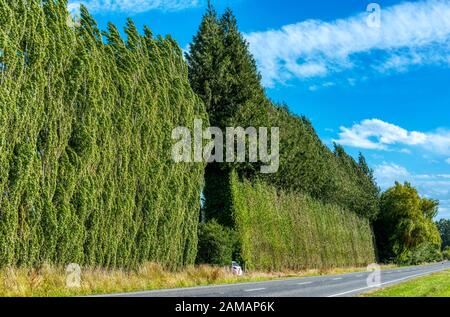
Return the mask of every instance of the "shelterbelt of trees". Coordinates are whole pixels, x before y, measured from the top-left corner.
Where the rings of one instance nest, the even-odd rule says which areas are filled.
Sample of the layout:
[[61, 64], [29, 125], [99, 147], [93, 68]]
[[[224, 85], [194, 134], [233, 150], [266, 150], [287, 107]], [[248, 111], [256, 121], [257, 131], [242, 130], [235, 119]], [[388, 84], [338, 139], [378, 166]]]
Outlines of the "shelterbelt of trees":
[[72, 21], [67, 10], [67, 1], [0, 0], [0, 259], [0, 266], [36, 266], [42, 263], [95, 265], [128, 267], [146, 261], [156, 261], [172, 268], [195, 262], [197, 250], [197, 233], [204, 166], [175, 164], [171, 159], [171, 131], [176, 126], [192, 126], [195, 118], [208, 119], [203, 104], [189, 86], [187, 67], [180, 48], [171, 38], [154, 38], [147, 27], [141, 36], [130, 19], [125, 29], [127, 40], [122, 40], [116, 27], [109, 23], [107, 32], [101, 32], [85, 8], [81, 7], [81, 18], [78, 26]]
[[[421, 198], [409, 184], [399, 185], [382, 195], [362, 154], [356, 161], [337, 144], [333, 151], [322, 143], [308, 119], [291, 113], [285, 105], [276, 104], [267, 98], [254, 60], [230, 10], [219, 16], [210, 4], [186, 57], [172, 38], [155, 37], [147, 26], [140, 34], [131, 20], [127, 21], [124, 40], [113, 23], [102, 32], [85, 7], [81, 6], [80, 19], [75, 23], [67, 12], [67, 0], [0, 0], [0, 266], [38, 266], [44, 263], [132, 267], [149, 260], [174, 268], [194, 263], [227, 264], [234, 258], [255, 269], [316, 268], [366, 264], [375, 261], [377, 253], [388, 261], [414, 262], [440, 258], [440, 238], [433, 220], [438, 202]], [[261, 163], [176, 163], [171, 159], [172, 129], [179, 126], [192, 128], [196, 117], [217, 127], [280, 127], [280, 168], [277, 174], [259, 175]], [[374, 242], [375, 235], [379, 241], [377, 251]], [[203, 192], [204, 204], [199, 204]]]

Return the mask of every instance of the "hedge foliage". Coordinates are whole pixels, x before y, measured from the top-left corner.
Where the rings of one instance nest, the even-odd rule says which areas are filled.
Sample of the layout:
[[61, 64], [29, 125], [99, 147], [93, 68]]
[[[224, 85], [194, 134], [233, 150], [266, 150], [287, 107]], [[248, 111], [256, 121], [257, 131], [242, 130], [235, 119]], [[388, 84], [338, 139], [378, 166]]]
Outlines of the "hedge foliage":
[[447, 248], [446, 246], [442, 252], [443, 259], [446, 260], [450, 261], [450, 246], [447, 246]]
[[321, 203], [304, 194], [278, 191], [272, 186], [260, 181], [252, 183], [247, 180], [240, 181], [234, 173], [231, 180], [233, 211], [241, 244], [243, 260], [247, 269], [277, 270], [288, 269], [298, 270], [308, 268], [328, 268], [350, 266], [360, 266], [375, 262], [375, 258], [372, 231], [368, 220], [355, 214], [347, 211], [336, 205]]
[[441, 261], [444, 259], [444, 255], [441, 251], [439, 247], [436, 247], [436, 245], [428, 242], [429, 243], [424, 243], [416, 247], [409, 252], [408, 256], [403, 262], [397, 261], [397, 263], [411, 265], [419, 265], [425, 263], [429, 263]]
[[196, 263], [201, 264], [209, 264], [223, 266], [229, 266], [233, 260], [239, 259], [239, 249], [236, 231], [227, 227], [220, 225], [215, 219], [207, 222], [199, 224], [198, 249]]
[[109, 24], [107, 32], [101, 33], [86, 9], [82, 7], [80, 25], [74, 25], [67, 11], [67, 1], [0, 0], [0, 265], [37, 265], [43, 262], [66, 264], [70, 262], [107, 266], [130, 266], [146, 261], [155, 261], [173, 267], [195, 262], [200, 198], [204, 165], [174, 164], [171, 159], [171, 130], [177, 126], [192, 126], [195, 117], [207, 119], [203, 104], [190, 88], [187, 68], [178, 45], [170, 38], [154, 38], [147, 27], [142, 35], [138, 33], [132, 21], [128, 20], [125, 30], [127, 41], [123, 40], [114, 24]]

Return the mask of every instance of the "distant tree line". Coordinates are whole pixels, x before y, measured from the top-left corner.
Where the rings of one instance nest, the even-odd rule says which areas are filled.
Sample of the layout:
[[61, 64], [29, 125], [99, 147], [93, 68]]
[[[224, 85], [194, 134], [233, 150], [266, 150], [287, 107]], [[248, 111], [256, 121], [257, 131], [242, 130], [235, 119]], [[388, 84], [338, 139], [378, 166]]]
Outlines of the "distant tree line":
[[448, 260], [450, 260], [450, 219], [440, 219], [436, 224], [438, 228], [442, 241], [442, 249], [443, 257]]
[[450, 219], [440, 219], [436, 224], [438, 228], [439, 232], [441, 236], [442, 242], [442, 246], [443, 248], [448, 247], [450, 247]]

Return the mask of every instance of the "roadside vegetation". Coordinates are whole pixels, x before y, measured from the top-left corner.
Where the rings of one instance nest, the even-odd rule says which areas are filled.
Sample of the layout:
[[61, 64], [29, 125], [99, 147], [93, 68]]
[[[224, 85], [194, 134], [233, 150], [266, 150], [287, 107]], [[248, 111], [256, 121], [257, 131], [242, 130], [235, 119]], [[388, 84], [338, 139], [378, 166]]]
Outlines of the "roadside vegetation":
[[229, 8], [220, 16], [210, 4], [186, 56], [192, 89], [202, 98], [210, 118], [211, 125], [222, 128], [229, 126], [278, 127], [280, 131], [280, 168], [278, 172], [270, 175], [261, 175], [258, 171], [262, 162], [246, 163], [211, 163], [206, 166], [202, 225], [200, 229], [198, 263], [226, 264], [236, 259], [247, 268], [263, 270], [322, 268], [368, 264], [375, 261], [375, 250], [370, 222], [376, 218], [379, 211], [379, 190], [363, 155], [359, 156], [357, 161], [345, 152], [344, 148], [338, 145], [332, 150], [322, 143], [310, 121], [306, 117], [292, 114], [286, 106], [274, 103], [265, 94], [255, 62], [233, 14]]
[[444, 272], [436, 273], [429, 276], [422, 277], [394, 286], [377, 291], [368, 293], [362, 296], [371, 297], [450, 297], [450, 271], [446, 271]]
[[[290, 113], [287, 106], [274, 103], [265, 94], [256, 65], [231, 10], [227, 10], [220, 16], [210, 4], [186, 56], [192, 89], [202, 98], [213, 126], [260, 126], [280, 128], [280, 169], [276, 174], [262, 175], [257, 172], [261, 162], [240, 164], [222, 163], [209, 163], [205, 171], [205, 182], [199, 250], [200, 263], [226, 264], [232, 258], [251, 268], [263, 269], [331, 267], [374, 261], [376, 252], [383, 263], [416, 264], [442, 260], [441, 238], [433, 220], [438, 210], [438, 202], [420, 196], [410, 184], [397, 184], [382, 194], [374, 178], [373, 173], [362, 154], [356, 160], [346, 152], [342, 146], [335, 144], [333, 151], [322, 143], [310, 121], [305, 117]], [[205, 228], [209, 230], [208, 237], [214, 238], [218, 247], [213, 253], [210, 249], [212, 242], [208, 243], [204, 239]], [[375, 232], [377, 245], [372, 244]]]
[[[232, 274], [228, 268], [205, 265], [189, 266], [176, 271], [168, 270], [158, 264], [152, 263], [146, 263], [133, 270], [93, 268], [86, 267], [81, 270], [81, 288], [67, 288], [67, 280], [68, 274], [65, 267], [45, 264], [38, 268], [5, 268], [0, 270], [0, 296], [36, 296], [40, 297], [57, 296], [96, 295], [128, 292], [174, 288], [263, 281], [276, 279], [333, 274], [340, 274], [361, 271], [366, 271], [366, 267], [353, 267], [317, 270], [313, 269], [298, 271], [287, 270], [270, 272], [260, 271], [246, 272], [244, 276], [239, 277]], [[393, 266], [385, 266], [386, 269]]]
[[450, 219], [440, 219], [436, 224], [438, 228], [442, 241], [442, 248], [445, 249], [447, 248], [450, 249]]
[[[67, 0], [0, 0], [0, 255], [1, 295], [75, 295], [214, 284], [339, 271], [338, 267], [362, 266], [376, 260], [376, 253], [384, 263], [415, 264], [436, 261], [449, 256], [449, 225], [445, 222], [433, 223], [439, 202], [420, 196], [410, 184], [397, 184], [382, 195], [363, 154], [353, 158], [337, 143], [332, 149], [322, 142], [308, 118], [290, 112], [287, 105], [275, 103], [266, 96], [257, 67], [230, 8], [220, 16], [210, 4], [185, 57], [172, 37], [154, 36], [147, 26], [140, 33], [131, 19], [127, 20], [123, 36], [112, 22], [102, 32], [85, 7], [81, 6], [79, 21], [73, 21], [67, 10]], [[263, 162], [239, 163], [177, 164], [172, 159], [172, 129], [181, 126], [192, 130], [196, 117], [216, 127], [278, 127], [280, 131], [280, 164], [278, 173], [262, 175], [258, 172]], [[65, 286], [65, 265], [78, 262], [83, 268], [81, 290], [68, 290]], [[220, 268], [193, 264], [228, 266], [233, 259], [252, 271], [241, 279]]]
[[308, 268], [316, 268], [321, 269], [352, 266], [362, 266], [376, 262], [374, 251], [375, 247], [369, 221], [336, 205], [324, 204], [304, 194], [278, 191], [273, 187], [261, 181], [254, 183], [247, 181], [240, 182], [234, 174], [232, 181], [233, 212], [236, 220], [238, 234], [241, 250], [242, 259], [248, 269], [271, 270], [289, 269], [298, 270]]
[[442, 240], [438, 229], [436, 225], [433, 221], [438, 212], [438, 202], [429, 198], [420, 197], [416, 189], [412, 187], [409, 183], [401, 184], [396, 182], [395, 186], [389, 189], [381, 195], [381, 212], [375, 224], [376, 237], [378, 245], [379, 256], [384, 261], [392, 261], [401, 264], [407, 264], [414, 265], [426, 262], [440, 261], [444, 258], [441, 252]]

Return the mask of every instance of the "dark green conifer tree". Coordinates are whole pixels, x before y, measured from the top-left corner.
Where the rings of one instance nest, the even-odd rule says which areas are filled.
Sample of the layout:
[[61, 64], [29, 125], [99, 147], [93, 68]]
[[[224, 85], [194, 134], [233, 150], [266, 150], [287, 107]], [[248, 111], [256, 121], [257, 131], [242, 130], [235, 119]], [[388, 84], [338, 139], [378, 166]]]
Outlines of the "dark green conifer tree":
[[[248, 45], [238, 29], [236, 19], [231, 10], [227, 9], [220, 19], [209, 1], [207, 11], [204, 15], [197, 34], [194, 38], [186, 57], [189, 67], [189, 79], [194, 90], [203, 100], [209, 115], [211, 125], [224, 129], [230, 127], [267, 126], [268, 111], [270, 104], [265, 97], [260, 81], [260, 76], [257, 70], [255, 61], [248, 51]], [[211, 163], [206, 166], [204, 195], [205, 199], [204, 210], [207, 219], [215, 218], [222, 224], [232, 227], [233, 223], [229, 202], [229, 178], [231, 169], [236, 168], [247, 174], [255, 169], [251, 164], [229, 164]]]

